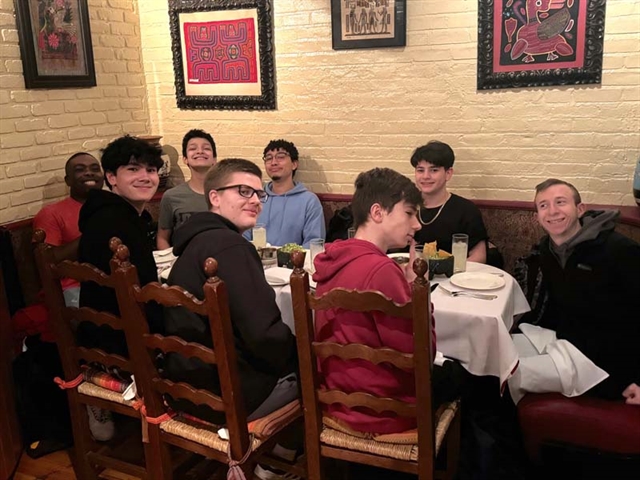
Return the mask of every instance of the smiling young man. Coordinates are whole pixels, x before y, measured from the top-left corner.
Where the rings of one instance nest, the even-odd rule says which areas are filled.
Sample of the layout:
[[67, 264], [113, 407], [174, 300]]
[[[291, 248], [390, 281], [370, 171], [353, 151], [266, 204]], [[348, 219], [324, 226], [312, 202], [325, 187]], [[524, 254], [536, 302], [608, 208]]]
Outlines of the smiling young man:
[[[271, 412], [297, 398], [297, 382], [291, 374], [296, 371], [297, 361], [295, 338], [288, 327], [283, 323], [273, 289], [266, 281], [261, 261], [255, 247], [241, 235], [254, 226], [267, 196], [262, 187], [262, 173], [257, 165], [245, 159], [227, 159], [219, 162], [208, 172], [205, 181], [205, 194], [210, 211], [194, 213], [174, 235], [174, 253], [179, 256], [172, 269], [167, 283], [181, 286], [199, 298], [204, 298], [203, 287], [206, 280], [203, 268], [205, 260], [210, 256], [218, 261], [218, 276], [225, 282], [228, 294], [230, 314], [236, 341], [241, 387], [249, 419], [257, 418]], [[214, 368], [192, 359], [169, 356], [164, 369], [168, 378], [177, 381], [188, 377], [195, 386], [220, 394], [219, 380]], [[212, 346], [208, 320], [181, 308], [165, 311], [166, 333], [180, 336], [186, 340]], [[172, 407], [214, 422], [221, 421], [220, 415], [206, 408], [178, 403]]]
[[415, 238], [418, 244], [430, 243], [437, 240], [438, 249], [451, 253], [452, 241], [452, 235], [456, 233], [466, 233], [469, 237], [468, 260], [481, 263], [487, 263], [487, 243], [488, 235], [480, 212], [474, 203], [447, 190], [447, 184], [453, 175], [454, 153], [448, 144], [437, 141], [431, 141], [414, 151], [410, 161], [415, 170], [415, 182], [422, 195], [424, 207], [420, 209], [418, 217], [421, 227]]
[[[90, 190], [103, 188], [104, 181], [99, 162], [91, 154], [80, 152], [70, 156], [65, 165], [65, 182], [69, 189], [69, 197], [63, 200], [43, 207], [34, 218], [33, 225], [34, 230], [41, 229], [46, 233], [46, 243], [56, 247], [54, 253], [58, 261], [76, 258], [80, 233], [78, 222], [80, 210], [86, 199]], [[80, 287], [79, 283], [70, 279], [63, 279], [61, 283], [63, 288], [65, 301], [68, 306], [78, 306]]]
[[208, 210], [204, 192], [204, 182], [207, 171], [216, 163], [217, 158], [216, 145], [212, 135], [200, 129], [192, 129], [184, 136], [182, 144], [182, 156], [191, 173], [191, 178], [186, 182], [166, 191], [162, 197], [158, 222], [157, 245], [158, 250], [168, 248], [172, 245], [172, 235], [174, 230], [180, 226], [195, 212], [203, 212]]
[[[316, 257], [314, 279], [317, 283], [316, 295], [320, 296], [335, 288], [364, 291], [378, 291], [400, 305], [411, 301], [411, 282], [416, 277], [408, 263], [402, 268], [386, 255], [386, 250], [411, 246], [411, 259], [414, 255], [414, 236], [420, 227], [416, 214], [422, 202], [420, 192], [408, 178], [388, 168], [377, 168], [360, 174], [356, 179], [352, 207], [356, 232], [354, 238], [329, 244], [325, 252]], [[407, 353], [413, 352], [413, 328], [410, 320], [387, 316], [377, 312], [360, 313], [341, 310], [317, 311], [315, 324], [317, 340], [341, 343], [361, 343], [375, 348], [388, 347]], [[346, 390], [358, 389], [382, 396], [408, 401], [415, 398], [414, 374], [385, 364], [376, 365], [362, 360], [343, 360], [333, 357], [321, 362], [320, 368], [326, 387]], [[372, 433], [396, 433], [416, 427], [414, 419], [336, 404], [328, 407], [329, 413], [355, 430]], [[465, 374], [459, 363], [446, 360], [443, 366], [436, 366], [433, 371], [434, 408], [445, 400], [454, 398], [459, 391]], [[435, 355], [435, 330], [433, 350]]]
[[[267, 241], [272, 245], [281, 246], [287, 243], [295, 243], [308, 248], [310, 241], [315, 238], [325, 238], [325, 226], [323, 210], [320, 202], [317, 196], [306, 188], [303, 183], [293, 181], [299, 165], [299, 152], [293, 143], [281, 139], [270, 141], [263, 151], [263, 159], [266, 171], [271, 180], [265, 188], [270, 199], [261, 213], [258, 222], [266, 225], [267, 235]], [[249, 230], [244, 237], [251, 239], [251, 234]]]
[[640, 304], [640, 244], [614, 231], [619, 211], [587, 211], [576, 188], [568, 182], [556, 179], [549, 179], [537, 186], [534, 200], [538, 222], [547, 233], [540, 243], [540, 259], [543, 283], [548, 293], [548, 300], [540, 323], [553, 329], [543, 329], [526, 324], [519, 325], [523, 334], [514, 335], [514, 341], [521, 354], [519, 369], [509, 383], [512, 397], [517, 402], [525, 392], [557, 391], [567, 396], [586, 394], [612, 399], [627, 397], [628, 403], [638, 403], [633, 393], [640, 382], [640, 324], [637, 320]]

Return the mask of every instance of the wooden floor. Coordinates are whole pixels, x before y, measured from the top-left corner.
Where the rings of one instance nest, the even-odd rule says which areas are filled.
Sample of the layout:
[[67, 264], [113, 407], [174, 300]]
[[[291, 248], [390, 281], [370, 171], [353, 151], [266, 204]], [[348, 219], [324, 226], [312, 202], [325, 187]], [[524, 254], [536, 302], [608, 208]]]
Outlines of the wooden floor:
[[[27, 455], [23, 454], [17, 470], [13, 480], [76, 480], [69, 456], [66, 451], [62, 450], [40, 458], [36, 460], [31, 458]], [[105, 470], [98, 478], [106, 480], [140, 480], [135, 477], [111, 470]]]

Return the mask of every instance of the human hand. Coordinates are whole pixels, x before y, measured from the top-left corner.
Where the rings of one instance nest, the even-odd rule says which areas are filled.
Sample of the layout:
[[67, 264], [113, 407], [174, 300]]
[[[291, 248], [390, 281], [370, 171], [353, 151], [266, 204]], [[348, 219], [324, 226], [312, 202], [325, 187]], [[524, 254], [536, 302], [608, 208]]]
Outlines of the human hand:
[[409, 283], [413, 282], [417, 277], [413, 269], [413, 264], [416, 257], [416, 249], [415, 251], [416, 244], [415, 240], [411, 238], [409, 253], [409, 262], [403, 265], [405, 277]]
[[634, 383], [632, 383], [623, 391], [622, 396], [626, 398], [625, 403], [631, 405], [640, 405], [640, 386]]

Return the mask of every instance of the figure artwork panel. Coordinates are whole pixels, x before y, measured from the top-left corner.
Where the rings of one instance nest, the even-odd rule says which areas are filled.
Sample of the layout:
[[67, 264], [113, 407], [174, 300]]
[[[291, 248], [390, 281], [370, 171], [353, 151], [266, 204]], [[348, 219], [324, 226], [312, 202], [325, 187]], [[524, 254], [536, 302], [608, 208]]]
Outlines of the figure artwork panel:
[[367, 48], [401, 46], [406, 45], [406, 0], [332, 0], [332, 15], [333, 49]]
[[87, 0], [29, 0], [16, 2], [16, 19], [26, 88], [58, 88], [92, 86], [96, 86], [88, 11]]
[[479, 5], [478, 72], [478, 89], [590, 83], [600, 83], [601, 79], [604, 26], [605, 0], [480, 0]]
[[271, 0], [248, 0], [243, 1], [225, 0], [174, 0], [169, 3], [177, 103], [179, 108], [192, 109], [275, 109], [275, 93]]

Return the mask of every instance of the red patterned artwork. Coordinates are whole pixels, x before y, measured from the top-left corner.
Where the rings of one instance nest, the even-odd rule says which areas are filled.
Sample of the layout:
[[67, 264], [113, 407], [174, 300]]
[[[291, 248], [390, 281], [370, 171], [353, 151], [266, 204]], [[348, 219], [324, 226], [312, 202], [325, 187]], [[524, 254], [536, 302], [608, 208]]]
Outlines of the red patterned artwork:
[[206, 22], [184, 22], [184, 41], [186, 49], [186, 64], [187, 80], [189, 84], [223, 84], [254, 83], [258, 82], [258, 76], [255, 23], [253, 18]]

